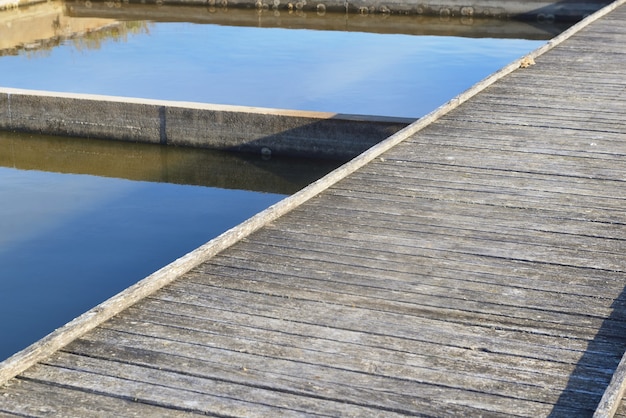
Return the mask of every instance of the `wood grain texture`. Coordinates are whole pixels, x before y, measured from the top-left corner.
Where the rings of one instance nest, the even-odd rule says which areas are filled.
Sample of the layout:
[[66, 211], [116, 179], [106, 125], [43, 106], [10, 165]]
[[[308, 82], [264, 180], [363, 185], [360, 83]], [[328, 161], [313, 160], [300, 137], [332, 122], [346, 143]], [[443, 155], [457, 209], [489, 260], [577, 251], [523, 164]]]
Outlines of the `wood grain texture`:
[[144, 415], [183, 416], [199, 414], [223, 416], [593, 416], [626, 416], [626, 407], [621, 401], [624, 384], [623, 354], [626, 348], [626, 124], [623, 117], [626, 107], [626, 6], [622, 0], [531, 54], [537, 64], [517, 70], [518, 63], [362, 156], [278, 208], [228, 239], [228, 245], [203, 255], [178, 275], [146, 292], [40, 355], [0, 387], [0, 414], [31, 415]]

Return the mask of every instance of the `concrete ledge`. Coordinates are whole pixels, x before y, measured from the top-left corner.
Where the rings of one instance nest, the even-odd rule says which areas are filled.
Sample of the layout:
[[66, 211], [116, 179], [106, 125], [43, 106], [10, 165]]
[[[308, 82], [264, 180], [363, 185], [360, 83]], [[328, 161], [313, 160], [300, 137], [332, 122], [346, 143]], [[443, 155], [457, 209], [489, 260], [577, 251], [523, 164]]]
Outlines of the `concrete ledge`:
[[359, 154], [413, 122], [414, 119], [349, 115], [318, 112], [310, 112], [152, 100], [90, 95], [57, 93], [4, 88], [0, 88], [0, 129], [10, 131], [152, 143], [289, 156], [347, 160]]
[[139, 4], [122, 3], [115, 7], [110, 7], [103, 3], [70, 2], [66, 8], [68, 22], [72, 18], [85, 18], [97, 20], [138, 21], [178, 22], [179, 21], [230, 26], [303, 29], [351, 32], [385, 33], [415, 35], [510, 38], [548, 40], [567, 29], [569, 23], [555, 23], [546, 18], [542, 21], [523, 21], [459, 16], [455, 17], [445, 17], [424, 15], [388, 14], [356, 14], [316, 12], [312, 13], [285, 13], [270, 9], [234, 8], [209, 8], [198, 6]]
[[[562, 0], [558, 1], [540, 0], [439, 0], [434, 2], [419, 0], [317, 0], [313, 1], [301, 0], [128, 0], [132, 3], [167, 5], [191, 5], [208, 7], [216, 10], [220, 8], [250, 8], [261, 10], [285, 11], [294, 13], [311, 12], [322, 14], [329, 12], [336, 12], [348, 14], [398, 14], [436, 16], [444, 18], [455, 17], [467, 17], [532, 20], [577, 20], [593, 13], [611, 2], [610, 0]], [[79, 3], [84, 0], [80, 0], [74, 3]]]
[[[330, 12], [369, 14], [403, 14], [447, 17], [474, 17], [507, 19], [565, 21], [578, 20], [593, 13], [606, 5], [610, 4], [612, 0], [562, 0], [558, 1], [540, 0], [441, 0], [434, 2], [418, 0], [317, 0], [313, 1], [301, 0], [123, 0], [106, 1], [110, 4], [135, 3], [165, 5], [190, 5], [207, 7], [214, 10], [221, 8], [254, 8], [260, 10], [288, 11], [293, 13], [312, 12], [319, 14]], [[36, 4], [47, 0], [0, 0], [0, 10]], [[67, 4], [85, 3], [91, 4], [93, 0], [75, 0]]]

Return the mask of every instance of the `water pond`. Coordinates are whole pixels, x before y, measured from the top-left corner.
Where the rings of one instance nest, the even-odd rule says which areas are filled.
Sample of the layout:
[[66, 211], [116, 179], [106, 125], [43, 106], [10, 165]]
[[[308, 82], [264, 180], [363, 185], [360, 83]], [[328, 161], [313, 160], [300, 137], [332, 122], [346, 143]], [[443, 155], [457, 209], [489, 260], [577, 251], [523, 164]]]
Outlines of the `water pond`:
[[280, 159], [264, 160], [260, 157], [141, 144], [123, 144], [114, 142], [0, 133], [0, 361], [118, 292], [323, 175], [336, 166], [338, 162]]
[[[480, 31], [480, 24], [464, 33], [469, 36], [419, 35], [392, 32], [396, 24], [402, 30], [402, 24], [392, 22], [376, 29], [392, 33], [375, 33], [357, 30], [351, 31], [262, 27], [262, 16], [253, 15], [255, 26], [229, 26], [222, 24], [185, 22], [125, 21], [111, 29], [102, 21], [103, 29], [93, 29], [86, 37], [69, 38], [43, 50], [22, 46], [13, 50], [13, 55], [0, 56], [0, 85], [22, 88], [264, 107], [417, 118], [424, 115], [506, 64], [540, 46], [545, 40], [495, 38], [497, 31]], [[99, 16], [118, 16], [116, 7], [96, 10], [97, 2], [88, 9], [72, 3], [69, 9]], [[194, 15], [213, 16], [202, 7]], [[226, 21], [235, 12], [228, 12], [220, 21]], [[184, 8], [187, 18], [195, 13]], [[418, 28], [424, 23], [412, 22]], [[132, 13], [121, 17], [137, 17]]]

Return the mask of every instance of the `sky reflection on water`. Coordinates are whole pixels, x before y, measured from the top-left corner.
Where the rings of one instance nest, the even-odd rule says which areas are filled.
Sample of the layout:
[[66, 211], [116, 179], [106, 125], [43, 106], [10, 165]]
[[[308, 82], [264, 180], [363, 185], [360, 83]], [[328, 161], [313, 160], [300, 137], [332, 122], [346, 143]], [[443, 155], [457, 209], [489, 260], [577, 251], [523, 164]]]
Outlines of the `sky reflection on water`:
[[133, 181], [84, 175], [60, 174], [0, 167], [0, 276], [0, 361], [149, 274], [281, 199], [283, 195], [216, 188]]
[[407, 117], [420, 117], [468, 88], [486, 76], [545, 42], [532, 40], [421, 36], [272, 28], [232, 27], [207, 24], [177, 23], [152, 23], [147, 32], [129, 35], [126, 41], [104, 40], [99, 49], [77, 49], [69, 42], [42, 55], [5, 56], [0, 58], [1, 85], [13, 87], [69, 92], [88, 93], [238, 105]]

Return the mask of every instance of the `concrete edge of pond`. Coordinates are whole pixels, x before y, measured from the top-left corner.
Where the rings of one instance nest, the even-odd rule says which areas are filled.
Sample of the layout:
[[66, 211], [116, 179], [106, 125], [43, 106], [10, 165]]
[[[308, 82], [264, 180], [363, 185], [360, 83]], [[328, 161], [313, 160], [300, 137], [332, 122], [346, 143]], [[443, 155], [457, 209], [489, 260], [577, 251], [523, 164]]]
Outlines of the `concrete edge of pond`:
[[154, 0], [157, 4], [180, 5], [201, 5], [216, 8], [255, 8], [259, 10], [271, 10], [278, 11], [282, 10], [294, 13], [313, 12], [321, 16], [327, 12], [365, 15], [376, 14], [386, 15], [395, 14], [435, 16], [445, 19], [456, 17], [460, 17], [468, 19], [479, 18], [515, 19], [541, 21], [569, 21], [578, 20], [593, 13], [605, 5], [609, 4], [611, 0], [569, 0], [565, 1], [537, 0], [527, 0], [522, 2], [514, 0], [446, 0], [433, 1], [413, 0], [320, 0], [307, 2], [303, 0]]
[[404, 118], [367, 116], [236, 106], [65, 93], [58, 93], [10, 88], [0, 88], [0, 129], [9, 131], [173, 145], [288, 156], [347, 160], [359, 154], [413, 122], [415, 119]]
[[[577, 20], [593, 13], [603, 6], [609, 4], [611, 0], [569, 0], [565, 1], [533, 0], [522, 1], [508, 0], [441, 0], [436, 2], [417, 0], [319, 0], [308, 2], [304, 0], [148, 0], [124, 0], [124, 2], [164, 5], [186, 5], [206, 7], [210, 9], [245, 8], [261, 10], [286, 11], [292, 13], [313, 12], [320, 16], [328, 12], [350, 13], [363, 15], [374, 14], [402, 14], [436, 16], [446, 19], [452, 17], [514, 19], [542, 21], [567, 20]], [[0, 0], [0, 10], [40, 3], [47, 0]], [[122, 0], [107, 1], [107, 4], [121, 4]], [[92, 4], [91, 0], [84, 0], [87, 5]]]
[[259, 229], [282, 216], [330, 187], [334, 184], [378, 157], [383, 153], [416, 133], [502, 78], [519, 68], [529, 58], [536, 58], [559, 44], [590, 23], [601, 17], [626, 1], [618, 0], [575, 25], [543, 46], [524, 57], [514, 61], [491, 75], [440, 107], [361, 154], [317, 181], [254, 216], [159, 270], [95, 307], [26, 348], [0, 363], [0, 385], [6, 382], [28, 368], [125, 309], [175, 280], [185, 273]]

